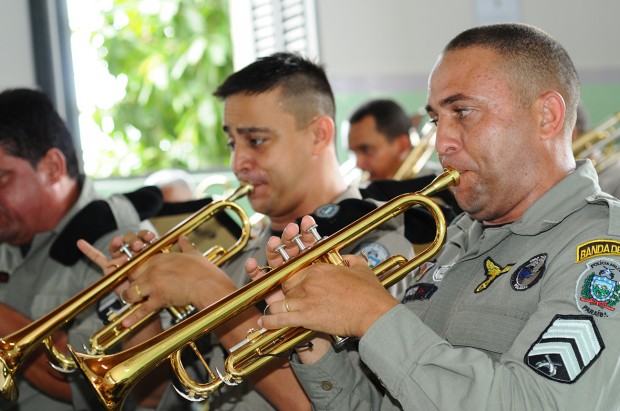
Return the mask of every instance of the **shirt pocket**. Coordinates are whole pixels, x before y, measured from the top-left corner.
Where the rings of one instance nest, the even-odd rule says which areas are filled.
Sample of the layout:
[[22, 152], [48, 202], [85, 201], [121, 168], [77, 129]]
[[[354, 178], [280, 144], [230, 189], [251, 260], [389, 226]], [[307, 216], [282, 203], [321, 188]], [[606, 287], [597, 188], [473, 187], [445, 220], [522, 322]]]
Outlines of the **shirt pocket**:
[[467, 305], [459, 307], [454, 314], [447, 331], [446, 338], [453, 346], [464, 346], [476, 348], [500, 354], [507, 352], [525, 326], [531, 314], [530, 312], [507, 308], [475, 305]]

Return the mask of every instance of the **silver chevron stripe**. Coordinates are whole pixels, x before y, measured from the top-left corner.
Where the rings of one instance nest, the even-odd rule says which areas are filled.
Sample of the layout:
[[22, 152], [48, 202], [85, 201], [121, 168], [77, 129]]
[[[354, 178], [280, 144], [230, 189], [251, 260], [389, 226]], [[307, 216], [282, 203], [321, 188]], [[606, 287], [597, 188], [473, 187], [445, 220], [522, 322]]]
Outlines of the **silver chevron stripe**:
[[558, 319], [547, 331], [543, 336], [543, 339], [562, 338], [570, 338], [575, 340], [580, 354], [583, 359], [584, 364], [589, 364], [592, 360], [600, 352], [601, 347], [594, 331], [592, 323], [588, 320], [576, 320]]
[[592, 318], [587, 316], [563, 316], [558, 315], [530, 349], [526, 356], [528, 365], [539, 373], [549, 378], [564, 382], [574, 382], [580, 375], [598, 356], [604, 347], [596, 326]]

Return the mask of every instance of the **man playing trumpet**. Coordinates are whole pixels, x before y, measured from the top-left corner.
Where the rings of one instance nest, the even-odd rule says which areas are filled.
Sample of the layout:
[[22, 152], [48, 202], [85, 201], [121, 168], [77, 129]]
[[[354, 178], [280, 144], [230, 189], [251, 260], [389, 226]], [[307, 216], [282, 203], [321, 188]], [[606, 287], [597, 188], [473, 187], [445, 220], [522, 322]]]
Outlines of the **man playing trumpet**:
[[[256, 257], [265, 264], [264, 250], [271, 235], [280, 233], [288, 223], [312, 212], [323, 224], [323, 235], [327, 235], [376, 207], [376, 202], [363, 199], [356, 187], [347, 187], [340, 173], [335, 144], [335, 105], [332, 91], [324, 71], [319, 65], [291, 53], [278, 53], [259, 60], [229, 77], [214, 93], [224, 101], [224, 129], [229, 139], [232, 169], [239, 180], [254, 187], [248, 198], [254, 210], [267, 216], [270, 221], [258, 236], [250, 241], [241, 253], [220, 269], [207, 261], [186, 239], [180, 239], [181, 252], [156, 255], [132, 273], [122, 295], [127, 302], [145, 301], [140, 309], [124, 321], [124, 325], [130, 326], [143, 316], [162, 307], [192, 304], [200, 310], [249, 282], [243, 267], [248, 257]], [[214, 410], [243, 409], [260, 410], [285, 409], [309, 409], [309, 403], [285, 360], [281, 360], [251, 378], [251, 383], [228, 389], [209, 399], [209, 407]], [[351, 252], [363, 251], [378, 263], [392, 253], [412, 257], [414, 249], [404, 236], [402, 221], [393, 221], [347, 249]], [[252, 307], [233, 321], [217, 329], [210, 355], [212, 362], [221, 363], [227, 354], [220, 347], [228, 349], [244, 339], [263, 312]], [[118, 250], [124, 239], [136, 251], [142, 247], [142, 240], [150, 240], [149, 235], [136, 238], [118, 238], [110, 244], [110, 250]], [[81, 249], [103, 267], [109, 266], [107, 260], [81, 243]], [[124, 259], [118, 251], [114, 256]], [[422, 214], [420, 218], [431, 218]]]
[[[325, 338], [314, 339], [312, 349], [299, 349], [292, 366], [316, 409], [430, 410], [577, 409], [607, 410], [620, 408], [617, 392], [619, 347], [616, 343], [620, 318], [616, 305], [620, 298], [620, 237], [618, 200], [600, 190], [594, 168], [589, 160], [575, 162], [570, 145], [579, 96], [579, 78], [565, 49], [542, 30], [518, 23], [475, 27], [456, 36], [441, 53], [430, 77], [427, 110], [437, 127], [436, 147], [443, 166], [460, 171], [460, 182], [454, 193], [463, 213], [450, 225], [446, 244], [436, 258], [419, 267], [419, 281], [410, 287], [401, 303], [386, 292], [361, 257], [347, 255], [348, 267], [325, 264], [311, 265], [281, 285], [285, 295], [270, 303], [269, 313], [258, 323], [265, 328], [301, 327], [333, 335], [358, 337], [360, 357], [385, 388], [381, 391], [347, 356], [333, 350]], [[271, 242], [268, 253], [273, 264], [279, 264], [278, 241]], [[285, 244], [299, 231], [295, 226], [284, 231]], [[303, 220], [302, 233], [312, 221]], [[304, 234], [303, 240], [311, 243], [312, 237]], [[256, 263], [248, 267], [256, 275]]]

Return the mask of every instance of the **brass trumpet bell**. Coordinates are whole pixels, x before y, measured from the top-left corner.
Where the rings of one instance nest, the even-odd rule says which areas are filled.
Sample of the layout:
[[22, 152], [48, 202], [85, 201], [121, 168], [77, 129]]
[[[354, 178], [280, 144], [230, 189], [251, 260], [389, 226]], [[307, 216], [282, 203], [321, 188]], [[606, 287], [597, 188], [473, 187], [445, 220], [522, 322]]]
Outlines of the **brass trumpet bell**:
[[[15, 376], [19, 367], [25, 359], [39, 344], [44, 343], [52, 355], [59, 363], [62, 369], [67, 371], [76, 368], [72, 358], [65, 356], [56, 349], [51, 341], [51, 334], [73, 319], [87, 307], [105, 296], [126, 280], [130, 272], [145, 260], [175, 244], [181, 235], [186, 235], [219, 212], [226, 210], [230, 210], [237, 213], [242, 221], [242, 235], [228, 251], [229, 256], [243, 248], [249, 239], [250, 231], [249, 219], [243, 208], [231, 201], [223, 200], [210, 203], [183, 221], [152, 244], [137, 254], [127, 263], [111, 273], [106, 275], [61, 305], [39, 319], [34, 321], [25, 327], [5, 337], [0, 339], [0, 388], [2, 396], [10, 401], [15, 401], [18, 397]], [[235, 199], [250, 192], [252, 188], [250, 185], [242, 185], [229, 199]]]

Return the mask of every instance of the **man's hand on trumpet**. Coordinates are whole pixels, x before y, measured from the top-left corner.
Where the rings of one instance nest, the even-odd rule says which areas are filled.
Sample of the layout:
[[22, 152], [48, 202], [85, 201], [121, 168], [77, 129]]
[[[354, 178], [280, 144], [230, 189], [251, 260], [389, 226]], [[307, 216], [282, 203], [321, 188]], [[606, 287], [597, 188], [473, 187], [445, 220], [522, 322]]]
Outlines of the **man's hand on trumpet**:
[[[130, 327], [148, 314], [166, 307], [194, 305], [198, 310], [237, 290], [230, 279], [223, 271], [207, 260], [186, 237], [180, 236], [178, 242], [180, 252], [159, 253], [146, 260], [128, 275], [128, 281], [115, 290], [126, 303], [143, 303], [136, 311], [123, 320], [123, 326]], [[154, 234], [148, 231], [142, 231], [137, 233], [127, 233], [121, 237], [116, 237], [110, 242], [109, 247], [112, 258], [110, 259], [82, 240], [78, 246], [82, 252], [107, 273], [128, 260], [127, 249], [134, 253], [138, 252], [155, 238]], [[122, 252], [121, 247], [126, 248]]]
[[[282, 284], [282, 294], [274, 293], [267, 300], [270, 309], [259, 321], [259, 325], [268, 329], [277, 329], [285, 327], [301, 327], [332, 335], [362, 337], [375, 321], [400, 302], [388, 293], [370, 268], [364, 256], [352, 255], [344, 255], [343, 258], [349, 266], [338, 266], [324, 263], [314, 264], [302, 269]], [[276, 249], [280, 246], [289, 244], [300, 229], [289, 225], [279, 241], [268, 241], [267, 252], [270, 266], [275, 267], [283, 263], [282, 257]], [[329, 347], [324, 340], [313, 340], [314, 350], [298, 350], [303, 363], [312, 363], [321, 358]], [[254, 264], [247, 262], [246, 269], [251, 278], [256, 278], [261, 275]], [[300, 232], [304, 233], [315, 222], [307, 215], [302, 221]], [[299, 253], [292, 247], [287, 247], [291, 257]], [[312, 244], [309, 237], [305, 237], [307, 244]]]
[[[148, 230], [142, 230], [138, 232], [126, 232], [121, 236], [117, 236], [112, 239], [108, 245], [110, 258], [83, 239], [78, 240], [77, 245], [81, 252], [94, 263], [107, 275], [120, 267], [130, 260], [132, 256], [139, 252], [151, 242], [156, 239], [156, 235]], [[122, 294], [128, 283], [124, 283], [115, 290], [118, 295]]]
[[200, 310], [236, 290], [235, 286], [226, 274], [202, 255], [186, 237], [179, 237], [178, 244], [180, 252], [160, 253], [147, 260], [129, 275], [129, 285], [123, 292], [122, 296], [128, 303], [135, 303], [146, 299], [140, 309], [133, 315], [123, 321], [123, 325], [127, 326], [138, 320], [152, 311], [170, 306], [182, 306], [191, 304]]

